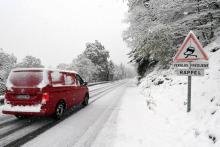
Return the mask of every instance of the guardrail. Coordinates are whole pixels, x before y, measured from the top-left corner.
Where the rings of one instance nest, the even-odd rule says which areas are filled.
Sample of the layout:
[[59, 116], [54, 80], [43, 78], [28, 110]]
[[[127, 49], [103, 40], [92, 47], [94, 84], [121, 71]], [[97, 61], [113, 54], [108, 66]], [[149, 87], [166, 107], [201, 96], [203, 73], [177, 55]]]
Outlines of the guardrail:
[[92, 86], [102, 84], [108, 83], [113, 81], [103, 81], [101, 82], [88, 83], [88, 86]]

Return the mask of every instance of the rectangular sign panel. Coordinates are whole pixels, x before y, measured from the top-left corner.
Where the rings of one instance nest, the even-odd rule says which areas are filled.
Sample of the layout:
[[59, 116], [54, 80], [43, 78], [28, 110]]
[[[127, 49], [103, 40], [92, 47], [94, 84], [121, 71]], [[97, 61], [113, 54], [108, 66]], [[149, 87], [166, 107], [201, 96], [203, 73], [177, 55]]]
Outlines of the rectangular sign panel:
[[189, 68], [190, 67], [188, 62], [175, 62], [177, 63], [173, 63], [173, 67], [176, 68]]
[[209, 63], [205, 62], [191, 62], [193, 63], [185, 62], [186, 63], [182, 62], [177, 62], [173, 64], [173, 67], [176, 68], [185, 68], [200, 69], [208, 69], [209, 67]]
[[198, 64], [196, 61], [195, 63], [191, 63], [190, 66], [190, 68], [197, 69], [208, 69], [209, 68], [209, 64], [207, 63], [200, 62], [202, 63], [198, 62]]
[[177, 69], [176, 72], [178, 76], [204, 76], [204, 69]]

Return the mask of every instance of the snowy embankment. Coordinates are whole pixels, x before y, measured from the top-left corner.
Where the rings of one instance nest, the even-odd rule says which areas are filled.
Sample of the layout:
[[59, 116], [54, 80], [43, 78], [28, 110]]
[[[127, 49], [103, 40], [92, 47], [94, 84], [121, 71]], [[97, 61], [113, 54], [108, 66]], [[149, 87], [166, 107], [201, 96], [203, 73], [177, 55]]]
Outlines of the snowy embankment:
[[[220, 36], [218, 39], [207, 47], [204, 49], [208, 52], [209, 58], [209, 62], [210, 68], [207, 70], [205, 70], [205, 77], [192, 77], [192, 110], [190, 113], [186, 113], [187, 87], [187, 77], [176, 76], [173, 69], [166, 71], [160, 71], [156, 70], [142, 80], [140, 87], [141, 87], [146, 98], [146, 102], [148, 110], [145, 115], [151, 115], [151, 120], [158, 120], [150, 127], [155, 127], [155, 131], [151, 134], [157, 136], [158, 142], [161, 142], [161, 145], [169, 147], [171, 146], [180, 147], [214, 147], [220, 146], [220, 75], [220, 51], [215, 47], [220, 47]], [[161, 130], [157, 131], [159, 127]], [[163, 140], [166, 138], [168, 140]]]

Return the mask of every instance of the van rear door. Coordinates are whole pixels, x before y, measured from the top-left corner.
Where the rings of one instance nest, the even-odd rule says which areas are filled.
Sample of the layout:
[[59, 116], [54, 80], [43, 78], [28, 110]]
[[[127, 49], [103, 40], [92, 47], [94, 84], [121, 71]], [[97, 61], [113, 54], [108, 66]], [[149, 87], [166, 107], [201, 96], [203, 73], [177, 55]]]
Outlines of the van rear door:
[[46, 83], [44, 79], [44, 72], [41, 70], [15, 70], [17, 71], [12, 71], [9, 76], [7, 83], [7, 87], [8, 91], [6, 95], [7, 100], [10, 101], [11, 104], [18, 105], [30, 105], [40, 103], [42, 98], [41, 88], [43, 88], [46, 84]]

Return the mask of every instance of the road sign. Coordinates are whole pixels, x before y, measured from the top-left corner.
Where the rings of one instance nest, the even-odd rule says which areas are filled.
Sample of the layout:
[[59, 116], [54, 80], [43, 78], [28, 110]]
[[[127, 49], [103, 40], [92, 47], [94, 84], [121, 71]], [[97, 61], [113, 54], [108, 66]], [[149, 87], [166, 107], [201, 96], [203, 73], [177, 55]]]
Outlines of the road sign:
[[184, 68], [199, 69], [208, 69], [209, 67], [209, 63], [207, 62], [175, 62], [173, 65], [174, 68]]
[[176, 72], [178, 76], [204, 76], [204, 69], [177, 69]]
[[177, 75], [182, 76], [188, 76], [188, 87], [187, 106], [187, 112], [190, 112], [191, 110], [191, 94], [192, 80], [192, 76], [204, 76], [204, 69], [205, 69], [209, 68], [208, 59], [208, 57], [203, 48], [201, 44], [195, 35], [192, 31], [190, 31], [180, 48], [177, 52], [174, 58], [174, 62], [173, 67], [177, 69], [176, 70]]
[[174, 62], [186, 62], [199, 60], [200, 61], [208, 61], [208, 57], [206, 53], [205, 53], [203, 48], [201, 44], [195, 35], [192, 31], [190, 31], [183, 43], [179, 50], [177, 52], [174, 58]]

